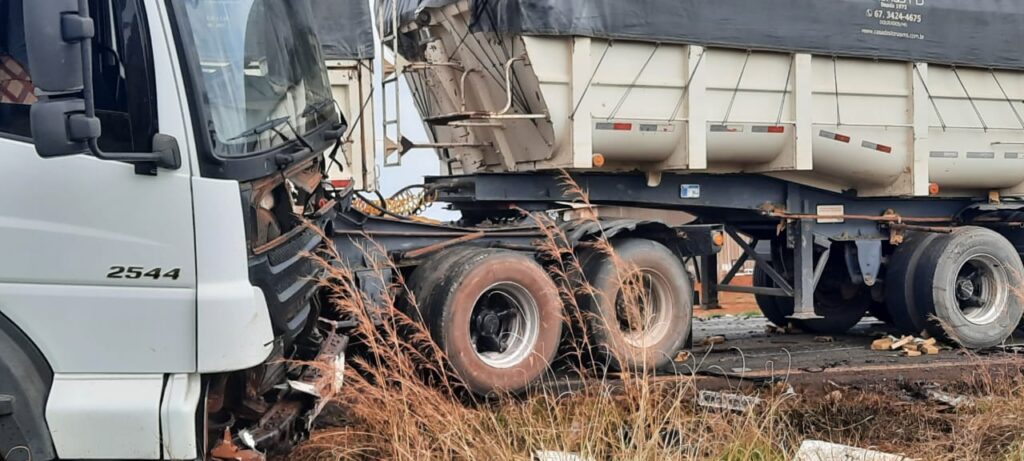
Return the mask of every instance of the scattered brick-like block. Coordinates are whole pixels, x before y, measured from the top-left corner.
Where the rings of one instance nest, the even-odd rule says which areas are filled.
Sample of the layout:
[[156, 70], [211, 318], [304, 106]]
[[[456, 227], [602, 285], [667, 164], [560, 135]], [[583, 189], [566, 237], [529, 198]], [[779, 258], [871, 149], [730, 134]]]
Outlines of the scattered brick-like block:
[[874, 341], [871, 346], [871, 349], [877, 351], [887, 351], [891, 350], [891, 347], [894, 341], [890, 338], [883, 338]]

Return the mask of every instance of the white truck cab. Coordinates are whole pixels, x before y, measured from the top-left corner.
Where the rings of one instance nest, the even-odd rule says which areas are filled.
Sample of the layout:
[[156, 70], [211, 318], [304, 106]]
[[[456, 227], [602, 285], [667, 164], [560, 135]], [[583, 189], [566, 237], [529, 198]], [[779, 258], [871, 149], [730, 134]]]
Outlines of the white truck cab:
[[0, 0], [0, 460], [101, 459], [206, 459], [210, 449], [268, 451], [302, 438], [319, 406], [321, 373], [295, 362], [337, 358], [346, 343], [324, 319], [315, 279], [320, 269], [303, 256], [323, 243], [316, 226], [328, 222], [333, 208], [324, 188], [324, 152], [335, 147], [346, 126], [334, 103], [312, 21], [315, 13], [307, 0]]

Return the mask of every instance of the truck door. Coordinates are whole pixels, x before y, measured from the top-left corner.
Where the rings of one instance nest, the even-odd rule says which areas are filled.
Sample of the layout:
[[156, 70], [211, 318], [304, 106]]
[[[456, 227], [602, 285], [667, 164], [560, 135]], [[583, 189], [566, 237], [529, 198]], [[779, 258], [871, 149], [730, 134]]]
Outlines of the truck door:
[[[0, 0], [2, 47], [0, 51], [0, 314], [9, 318], [36, 343], [56, 373], [170, 373], [196, 370], [195, 275], [194, 237], [189, 167], [159, 171], [157, 176], [137, 175], [133, 165], [81, 155], [50, 159], [39, 158], [33, 145], [29, 109], [36, 100], [26, 50], [20, 2], [29, 0]], [[103, 0], [89, 2], [96, 29], [93, 59], [97, 112], [104, 128], [99, 147], [108, 152], [149, 152], [158, 127], [154, 53], [141, 0]]]

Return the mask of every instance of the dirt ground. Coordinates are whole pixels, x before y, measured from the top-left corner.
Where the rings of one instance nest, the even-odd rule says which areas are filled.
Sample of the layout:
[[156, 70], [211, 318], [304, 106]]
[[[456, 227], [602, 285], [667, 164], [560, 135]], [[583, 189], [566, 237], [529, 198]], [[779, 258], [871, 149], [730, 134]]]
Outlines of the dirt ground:
[[[710, 318], [728, 315], [739, 316], [761, 315], [753, 295], [747, 294], [723, 292], [718, 295], [722, 307], [719, 309], [706, 310], [698, 307], [695, 311], [695, 316], [702, 318]], [[743, 286], [749, 286], [752, 284], [751, 275], [740, 275], [735, 278], [732, 284]]]

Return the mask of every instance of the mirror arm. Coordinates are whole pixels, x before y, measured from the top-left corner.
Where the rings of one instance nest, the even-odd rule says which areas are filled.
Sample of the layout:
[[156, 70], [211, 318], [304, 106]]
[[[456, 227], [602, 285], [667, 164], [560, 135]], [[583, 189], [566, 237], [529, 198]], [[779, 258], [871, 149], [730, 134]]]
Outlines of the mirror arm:
[[81, 50], [83, 69], [83, 98], [85, 103], [84, 114], [72, 114], [69, 118], [70, 138], [78, 140], [86, 140], [89, 149], [96, 158], [104, 160], [121, 161], [135, 164], [137, 174], [156, 175], [158, 167], [176, 170], [181, 167], [180, 151], [174, 137], [157, 133], [152, 142], [153, 152], [141, 153], [106, 153], [99, 147], [98, 140], [101, 134], [101, 125], [95, 111], [95, 96], [93, 88], [92, 38], [95, 32], [93, 20], [89, 17], [88, 0], [79, 0], [79, 14], [70, 14], [62, 16], [62, 32], [68, 41], [76, 40], [81, 42]]

